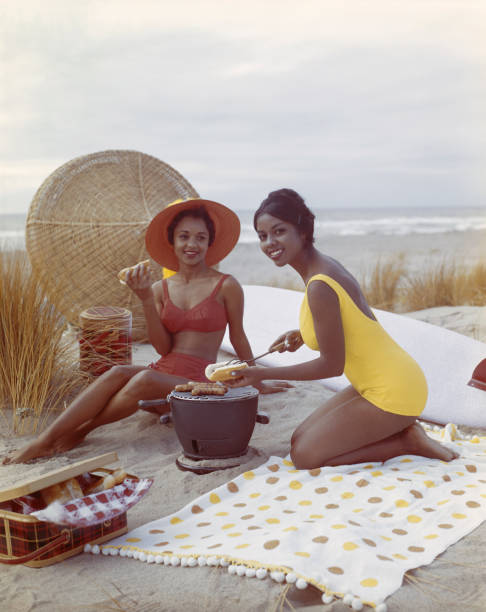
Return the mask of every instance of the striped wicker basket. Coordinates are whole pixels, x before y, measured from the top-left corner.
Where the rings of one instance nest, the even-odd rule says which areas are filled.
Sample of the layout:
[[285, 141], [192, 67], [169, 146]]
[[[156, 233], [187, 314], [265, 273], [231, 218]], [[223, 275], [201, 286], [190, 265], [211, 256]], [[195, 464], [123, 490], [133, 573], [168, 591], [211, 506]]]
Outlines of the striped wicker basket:
[[[53, 303], [72, 324], [77, 325], [79, 316], [82, 311], [93, 306], [114, 306], [129, 309], [133, 316], [133, 340], [141, 340], [146, 337], [145, 322], [139, 299], [126, 287], [120, 284], [117, 278], [118, 270], [149, 258], [144, 241], [145, 231], [151, 219], [171, 201], [199, 196], [191, 184], [173, 168], [158, 159], [136, 151], [120, 150], [109, 150], [75, 158], [57, 169], [42, 184], [32, 200], [26, 223], [26, 246], [34, 274], [50, 299], [55, 294], [54, 289], [59, 283], [65, 288], [63, 301]], [[161, 273], [160, 266], [151, 260], [151, 266], [156, 278]]]

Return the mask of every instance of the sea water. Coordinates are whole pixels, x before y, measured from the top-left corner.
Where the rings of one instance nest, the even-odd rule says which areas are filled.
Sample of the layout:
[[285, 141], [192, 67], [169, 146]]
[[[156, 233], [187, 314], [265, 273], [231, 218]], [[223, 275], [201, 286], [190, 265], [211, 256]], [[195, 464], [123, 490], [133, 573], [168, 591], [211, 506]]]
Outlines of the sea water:
[[[486, 206], [482, 208], [461, 207], [451, 208], [432, 207], [428, 208], [358, 208], [338, 209], [328, 208], [314, 209], [315, 217], [315, 234], [317, 239], [328, 237], [365, 236], [404, 236], [414, 234], [434, 234], [461, 233], [486, 230]], [[26, 214], [0, 214], [0, 249], [25, 249], [25, 232]], [[241, 223], [240, 244], [257, 243], [257, 238], [253, 225], [253, 210], [237, 210]]]

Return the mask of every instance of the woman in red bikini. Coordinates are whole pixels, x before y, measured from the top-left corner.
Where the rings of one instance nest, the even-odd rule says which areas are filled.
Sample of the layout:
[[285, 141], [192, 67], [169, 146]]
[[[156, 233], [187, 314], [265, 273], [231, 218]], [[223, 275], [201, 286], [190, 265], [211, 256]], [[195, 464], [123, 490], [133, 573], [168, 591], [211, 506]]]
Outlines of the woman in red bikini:
[[[138, 401], [165, 397], [176, 385], [190, 380], [207, 381], [204, 372], [207, 364], [217, 362], [217, 354], [228, 324], [231, 342], [239, 359], [248, 360], [253, 357], [249, 343], [243, 328], [243, 292], [241, 286], [232, 276], [222, 274], [212, 267], [232, 250], [239, 237], [240, 223], [235, 213], [223, 205], [208, 200], [194, 199], [174, 203], [163, 210], [151, 222], [146, 234], [146, 247], [153, 259], [166, 268], [177, 272], [169, 278], [151, 284], [150, 273], [142, 266], [138, 266], [128, 274], [126, 282], [142, 302], [146, 319], [149, 340], [162, 358], [148, 366], [114, 366], [79, 394], [65, 411], [35, 440], [9, 458], [9, 462], [23, 462], [39, 457], [66, 451], [79, 444], [89, 432], [98, 427], [128, 417], [138, 410]], [[261, 393], [269, 393], [284, 390], [288, 382], [258, 386]]]

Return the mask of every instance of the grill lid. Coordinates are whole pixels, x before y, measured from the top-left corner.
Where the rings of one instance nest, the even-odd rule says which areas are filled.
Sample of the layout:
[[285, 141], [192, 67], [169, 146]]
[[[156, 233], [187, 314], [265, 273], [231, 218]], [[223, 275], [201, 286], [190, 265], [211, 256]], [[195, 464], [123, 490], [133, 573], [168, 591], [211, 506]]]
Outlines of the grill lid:
[[253, 386], [245, 386], [247, 387], [233, 388], [229, 388], [225, 395], [201, 395], [193, 396], [190, 391], [188, 392], [177, 391], [173, 390], [169, 396], [177, 399], [181, 399], [193, 401], [234, 401], [236, 400], [253, 398], [258, 396], [258, 392]]

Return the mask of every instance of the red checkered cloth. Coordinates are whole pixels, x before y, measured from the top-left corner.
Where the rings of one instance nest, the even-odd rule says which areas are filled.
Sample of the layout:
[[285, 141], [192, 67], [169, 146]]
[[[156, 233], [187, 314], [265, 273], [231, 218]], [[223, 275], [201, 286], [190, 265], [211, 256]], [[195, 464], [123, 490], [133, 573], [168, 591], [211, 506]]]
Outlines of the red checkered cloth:
[[40, 520], [72, 527], [85, 527], [109, 520], [125, 512], [143, 497], [153, 483], [153, 479], [142, 479], [138, 480], [126, 478], [123, 483], [99, 493], [88, 495], [81, 498], [71, 500], [64, 505], [55, 501], [45, 508], [30, 514]]

